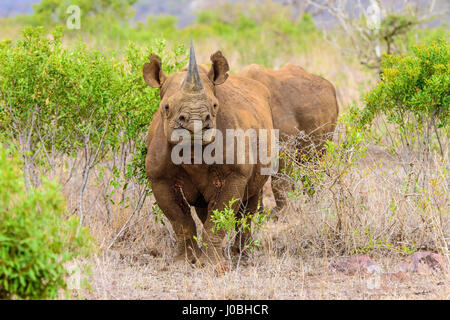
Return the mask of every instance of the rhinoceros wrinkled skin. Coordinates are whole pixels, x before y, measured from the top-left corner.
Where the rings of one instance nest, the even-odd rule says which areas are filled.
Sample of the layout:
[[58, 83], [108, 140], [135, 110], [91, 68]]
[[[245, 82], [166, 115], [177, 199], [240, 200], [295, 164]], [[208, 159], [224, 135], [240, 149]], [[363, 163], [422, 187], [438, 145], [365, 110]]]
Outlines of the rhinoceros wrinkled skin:
[[[261, 168], [267, 166], [259, 162], [255, 164], [173, 164], [171, 153], [176, 141], [172, 141], [171, 136], [174, 129], [183, 128], [192, 131], [193, 120], [201, 121], [202, 130], [214, 128], [223, 132], [227, 129], [273, 128], [270, 104], [270, 95], [268, 89], [257, 81], [227, 74], [229, 67], [227, 61], [219, 50], [211, 56], [212, 67], [208, 70], [202, 66], [197, 66], [191, 41], [191, 49], [189, 66], [181, 71], [169, 76], [165, 75], [161, 68], [161, 60], [155, 55], [150, 55], [150, 61], [144, 65], [143, 76], [148, 85], [160, 88], [161, 103], [150, 124], [147, 141], [146, 171], [156, 202], [170, 222], [177, 237], [178, 257], [202, 266], [209, 263], [222, 265], [225, 261], [222, 248], [222, 242], [225, 235], [223, 230], [212, 232], [214, 224], [211, 218], [214, 209], [223, 210], [231, 199], [241, 199], [233, 204], [234, 212], [247, 213], [256, 211], [263, 187], [269, 176], [261, 174]], [[194, 238], [196, 234], [196, 226], [191, 215], [191, 206], [195, 207], [197, 214], [204, 225], [203, 240], [207, 244], [199, 248]], [[226, 154], [227, 144], [222, 151]], [[212, 141], [206, 141], [204, 147]]]
[[[269, 89], [271, 96], [271, 104], [274, 128], [279, 130], [279, 136], [282, 144], [292, 141], [292, 136], [298, 136], [302, 130], [311, 140], [301, 141], [294, 146], [298, 149], [306, 148], [312, 142], [320, 155], [326, 138], [331, 138], [338, 116], [338, 105], [334, 86], [324, 78], [309, 73], [302, 68], [288, 63], [279, 70], [273, 70], [254, 64], [242, 68], [238, 75], [258, 81], [263, 84]], [[291, 187], [285, 180], [276, 175], [272, 177], [272, 188], [276, 202], [275, 212], [281, 210], [286, 203], [285, 194]], [[280, 159], [279, 171], [287, 165]]]

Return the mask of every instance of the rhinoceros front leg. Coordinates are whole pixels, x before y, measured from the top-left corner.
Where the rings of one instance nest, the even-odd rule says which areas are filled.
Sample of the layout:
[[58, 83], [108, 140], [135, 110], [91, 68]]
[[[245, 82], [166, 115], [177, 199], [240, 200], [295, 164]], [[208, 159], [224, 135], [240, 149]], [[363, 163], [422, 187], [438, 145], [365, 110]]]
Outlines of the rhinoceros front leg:
[[177, 238], [178, 254], [177, 259], [186, 259], [190, 262], [195, 262], [196, 256], [200, 255], [199, 249], [194, 239], [194, 235], [196, 235], [196, 227], [190, 211], [190, 207], [183, 195], [182, 187], [179, 183], [163, 180], [158, 180], [154, 181], [150, 181], [151, 183], [154, 196], [158, 205], [170, 222]]
[[[215, 264], [222, 264], [226, 261], [223, 254], [222, 243], [226, 233], [223, 229], [216, 230], [215, 225], [212, 219], [213, 211], [216, 210], [223, 211], [232, 199], [242, 199], [244, 194], [247, 183], [246, 177], [235, 174], [231, 174], [225, 179], [217, 178], [213, 183], [215, 190], [215, 197], [208, 203], [208, 215], [204, 224], [203, 241], [207, 244], [203, 249], [204, 253], [201, 257], [199, 262], [202, 264], [210, 263]], [[237, 213], [239, 209], [240, 201], [236, 201], [232, 206], [232, 209]]]

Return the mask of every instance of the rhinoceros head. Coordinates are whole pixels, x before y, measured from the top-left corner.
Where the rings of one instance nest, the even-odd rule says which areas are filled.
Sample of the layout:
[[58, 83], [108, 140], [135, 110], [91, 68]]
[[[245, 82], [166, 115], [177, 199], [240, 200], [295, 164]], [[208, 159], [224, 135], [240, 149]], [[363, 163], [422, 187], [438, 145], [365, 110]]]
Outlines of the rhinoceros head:
[[[179, 129], [184, 129], [189, 131], [193, 137], [207, 130], [216, 128], [216, 118], [219, 107], [219, 102], [215, 95], [216, 90], [215, 86], [222, 84], [227, 79], [229, 67], [227, 61], [219, 50], [211, 56], [212, 65], [208, 73], [205, 68], [197, 65], [193, 45], [191, 40], [189, 63], [188, 67], [170, 76], [166, 76], [162, 70], [160, 57], [153, 55], [150, 56], [150, 62], [145, 63], [143, 70], [143, 76], [148, 85], [152, 87], [160, 87], [161, 100], [159, 109], [164, 123], [164, 132], [167, 138], [170, 143], [177, 143], [178, 141], [172, 141], [172, 131]], [[206, 144], [214, 140], [211, 134], [208, 139], [204, 137], [203, 143]]]

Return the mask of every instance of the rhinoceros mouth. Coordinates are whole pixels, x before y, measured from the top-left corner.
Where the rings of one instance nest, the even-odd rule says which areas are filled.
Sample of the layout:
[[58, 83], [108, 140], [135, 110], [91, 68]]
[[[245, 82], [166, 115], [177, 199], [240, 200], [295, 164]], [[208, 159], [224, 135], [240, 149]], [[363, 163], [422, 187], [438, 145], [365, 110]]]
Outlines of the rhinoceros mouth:
[[179, 144], [184, 145], [188, 144], [192, 145], [196, 144], [207, 145], [211, 143], [215, 140], [216, 130], [215, 128], [205, 128], [199, 131], [194, 132], [183, 128], [177, 128], [173, 130], [169, 140], [171, 144]]

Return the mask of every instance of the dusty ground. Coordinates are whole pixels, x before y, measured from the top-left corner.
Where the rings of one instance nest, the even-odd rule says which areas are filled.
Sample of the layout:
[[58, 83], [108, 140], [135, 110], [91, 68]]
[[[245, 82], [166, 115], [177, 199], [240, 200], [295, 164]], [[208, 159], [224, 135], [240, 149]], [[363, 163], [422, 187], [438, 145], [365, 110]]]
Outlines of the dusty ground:
[[405, 259], [381, 258], [376, 261], [380, 268], [379, 272], [372, 274], [361, 272], [350, 275], [334, 269], [330, 260], [323, 258], [266, 257], [263, 253], [256, 257], [247, 265], [222, 275], [218, 274], [211, 269], [196, 269], [186, 264], [174, 264], [171, 257], [153, 256], [151, 252], [131, 255], [123, 255], [116, 252], [111, 252], [92, 258], [91, 290], [72, 290], [73, 297], [84, 299], [256, 299], [450, 299], [450, 291], [448, 273], [436, 272], [405, 272], [397, 271], [399, 262]]
[[[151, 197], [140, 214], [133, 218], [126, 231], [109, 250], [105, 249], [113, 236], [125, 222], [127, 215], [121, 216], [115, 228], [98, 218], [86, 221], [99, 241], [100, 251], [92, 258], [81, 263], [91, 265], [90, 289], [71, 290], [72, 298], [79, 299], [450, 299], [449, 257], [447, 248], [442, 250], [440, 255], [430, 253], [448, 240], [448, 193], [432, 189], [430, 194], [435, 200], [425, 211], [417, 206], [417, 197], [404, 195], [405, 174], [376, 149], [372, 149], [362, 164], [349, 172], [345, 180], [339, 181], [341, 190], [351, 189], [351, 193], [331, 194], [324, 188], [312, 198], [306, 197], [291, 202], [287, 210], [276, 219], [271, 219], [256, 236], [260, 238], [262, 244], [249, 259], [238, 266], [234, 264], [229, 272], [220, 275], [212, 268], [199, 269], [180, 262], [175, 263], [173, 257], [175, 250], [173, 236], [169, 228], [155, 221], [151, 209]], [[341, 202], [339, 209], [343, 225], [342, 229], [337, 230], [336, 217], [332, 210], [336, 196]], [[270, 188], [266, 189], [265, 206], [273, 206]], [[436, 186], [447, 187], [434, 172], [432, 176], [437, 182]], [[92, 209], [99, 200], [94, 197], [91, 205]], [[421, 245], [414, 250], [408, 250], [415, 244]], [[433, 172], [440, 171], [433, 167]]]

